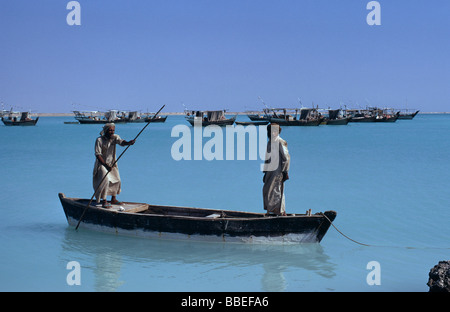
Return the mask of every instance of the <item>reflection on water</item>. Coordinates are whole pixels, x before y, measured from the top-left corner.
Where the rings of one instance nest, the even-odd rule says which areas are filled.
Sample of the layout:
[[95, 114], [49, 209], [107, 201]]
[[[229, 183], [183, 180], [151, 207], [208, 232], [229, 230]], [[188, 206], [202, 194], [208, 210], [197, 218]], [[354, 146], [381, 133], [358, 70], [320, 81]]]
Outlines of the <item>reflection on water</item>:
[[203, 268], [207, 266], [211, 274], [221, 275], [217, 271], [227, 272], [228, 269], [237, 268], [242, 268], [250, 273], [262, 274], [260, 282], [261, 289], [265, 291], [285, 291], [287, 286], [285, 274], [289, 271], [301, 269], [314, 273], [326, 278], [334, 277], [335, 264], [331, 263], [329, 257], [323, 252], [323, 248], [318, 244], [282, 245], [276, 245], [225, 243], [216, 243], [158, 240], [126, 237], [81, 230], [75, 231], [71, 226], [66, 230], [62, 245], [64, 257], [68, 257], [72, 254], [83, 258], [84, 263], [89, 263], [93, 266], [92, 271], [95, 276], [95, 291], [111, 291], [120, 290], [121, 284], [133, 282], [121, 280], [121, 271], [136, 264], [145, 264], [154, 267], [161, 265], [195, 265]]
[[95, 271], [95, 290], [102, 292], [112, 291], [116, 291], [123, 282], [119, 280], [120, 272], [123, 263], [121, 255], [119, 253], [112, 251], [108, 252], [101, 252], [95, 255], [95, 262], [96, 266]]

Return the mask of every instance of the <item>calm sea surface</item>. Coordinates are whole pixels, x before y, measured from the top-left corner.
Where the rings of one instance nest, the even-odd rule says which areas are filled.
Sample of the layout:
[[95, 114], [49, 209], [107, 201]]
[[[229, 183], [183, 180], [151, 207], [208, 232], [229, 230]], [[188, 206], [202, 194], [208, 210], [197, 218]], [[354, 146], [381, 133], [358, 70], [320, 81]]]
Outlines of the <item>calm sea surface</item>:
[[[418, 115], [412, 120], [400, 120], [395, 123], [350, 124], [346, 126], [283, 127], [281, 135], [288, 142], [291, 159], [290, 179], [285, 186], [287, 212], [302, 213], [311, 208], [313, 213], [328, 210], [337, 210], [336, 227], [350, 238], [370, 246], [364, 246], [348, 240], [332, 227], [320, 244], [286, 245], [261, 244], [256, 245], [155, 240], [111, 235], [80, 229], [76, 231], [67, 224], [58, 196], [60, 191], [71, 197], [91, 198], [92, 194], [92, 173], [94, 162], [94, 142], [102, 126], [65, 124], [64, 121], [74, 121], [73, 117], [41, 117], [36, 127], [6, 127], [0, 124], [1, 146], [0, 160], [2, 173], [1, 185], [0, 252], [0, 291], [282, 291], [288, 292], [305, 291], [427, 291], [428, 272], [439, 260], [450, 260], [450, 115]], [[164, 124], [151, 124], [118, 162], [123, 184], [120, 200], [159, 204], [262, 212], [262, 175], [260, 171], [261, 159], [250, 160], [247, 152], [245, 160], [173, 160], [171, 147], [180, 137], [170, 137], [175, 125], [188, 125], [183, 116], [169, 116]], [[139, 132], [143, 124], [117, 124], [116, 131], [123, 139], [130, 140]], [[67, 277], [72, 271], [66, 267], [71, 260], [80, 263], [81, 285], [68, 286]], [[366, 278], [376, 273], [381, 285], [369, 285]], [[379, 263], [379, 272], [367, 265], [372, 261]], [[247, 116], [239, 116], [237, 120], [247, 120]], [[204, 137], [203, 144], [212, 139]]]

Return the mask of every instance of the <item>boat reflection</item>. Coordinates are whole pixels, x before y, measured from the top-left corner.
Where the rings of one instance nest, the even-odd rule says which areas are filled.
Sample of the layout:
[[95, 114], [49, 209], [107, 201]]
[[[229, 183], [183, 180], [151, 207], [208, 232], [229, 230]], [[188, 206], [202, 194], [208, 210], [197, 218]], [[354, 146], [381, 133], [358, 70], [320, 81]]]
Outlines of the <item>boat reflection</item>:
[[[174, 265], [195, 265], [195, 269], [203, 266], [209, 271], [213, 270], [217, 274], [221, 274], [216, 270], [223, 270], [227, 272], [231, 269], [256, 271], [260, 272], [259, 266], [262, 270], [260, 288], [264, 291], [285, 291], [287, 286], [286, 273], [298, 269], [309, 271], [325, 278], [332, 278], [335, 274], [335, 264], [331, 263], [329, 257], [325, 254], [321, 245], [313, 243], [309, 244], [276, 245], [272, 244], [215, 243], [184, 241], [158, 240], [109, 235], [86, 230], [76, 231], [70, 227], [66, 231], [62, 244], [65, 260], [70, 261], [75, 257], [91, 266], [94, 274], [96, 291], [117, 291], [124, 283], [131, 285], [139, 281], [123, 281], [123, 275], [121, 271], [132, 266], [144, 266], [144, 270], [150, 266], [158, 267], [163, 264]], [[143, 286], [142, 291], [153, 291], [153, 286], [147, 289]], [[213, 288], [207, 291], [215, 291]], [[167, 274], [173, 276], [172, 272]], [[158, 275], [163, 276], [163, 272]]]

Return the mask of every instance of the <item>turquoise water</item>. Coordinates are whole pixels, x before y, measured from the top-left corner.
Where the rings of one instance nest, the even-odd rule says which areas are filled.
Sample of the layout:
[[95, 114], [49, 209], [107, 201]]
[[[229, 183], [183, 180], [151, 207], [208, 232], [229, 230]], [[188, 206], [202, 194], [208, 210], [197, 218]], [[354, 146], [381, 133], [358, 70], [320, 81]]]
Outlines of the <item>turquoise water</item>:
[[[117, 236], [68, 227], [58, 196], [60, 191], [71, 197], [91, 198], [92, 194], [92, 171], [94, 163], [94, 142], [101, 129], [100, 125], [81, 125], [63, 124], [73, 117], [41, 117], [36, 127], [0, 127], [1, 140], [2, 196], [0, 227], [0, 291], [7, 291], [314, 291], [427, 291], [428, 271], [441, 260], [448, 260], [450, 251], [450, 230], [448, 226], [450, 199], [450, 115], [418, 115], [415, 119], [388, 123], [350, 124], [346, 126], [284, 127], [281, 136], [288, 142], [291, 159], [290, 179], [285, 186], [287, 212], [302, 213], [309, 209], [313, 212], [335, 210], [338, 214], [334, 223], [339, 230], [352, 239], [372, 246], [364, 246], [348, 240], [332, 227], [320, 244], [289, 245], [254, 245], [155, 240]], [[170, 147], [179, 139], [170, 135], [174, 126], [187, 123], [182, 116], [169, 116], [165, 124], [151, 124], [119, 162], [123, 186], [119, 200], [149, 203], [262, 212], [262, 173], [258, 170], [262, 160], [173, 160]], [[139, 132], [143, 124], [117, 125], [116, 133], [128, 141]], [[80, 285], [68, 285], [66, 276], [73, 271], [66, 265], [73, 260], [80, 264]], [[379, 263], [379, 285], [369, 285], [367, 278], [373, 270], [366, 265], [373, 260]], [[246, 116], [239, 116], [237, 120], [246, 120]]]

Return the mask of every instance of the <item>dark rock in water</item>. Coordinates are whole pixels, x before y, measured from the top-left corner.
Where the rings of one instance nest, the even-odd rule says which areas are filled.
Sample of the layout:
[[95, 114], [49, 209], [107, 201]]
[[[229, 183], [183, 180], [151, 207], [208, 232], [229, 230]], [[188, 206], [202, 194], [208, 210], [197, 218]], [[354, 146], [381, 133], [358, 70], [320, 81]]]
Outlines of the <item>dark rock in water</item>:
[[429, 273], [429, 280], [427, 284], [430, 287], [429, 292], [450, 292], [450, 261], [440, 261], [437, 265], [432, 268]]

